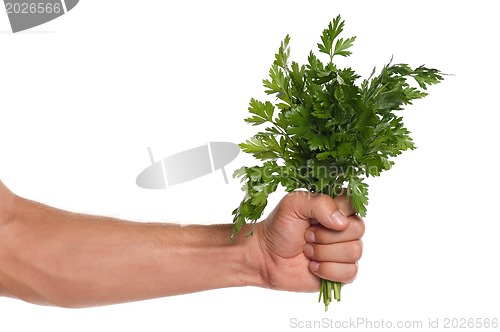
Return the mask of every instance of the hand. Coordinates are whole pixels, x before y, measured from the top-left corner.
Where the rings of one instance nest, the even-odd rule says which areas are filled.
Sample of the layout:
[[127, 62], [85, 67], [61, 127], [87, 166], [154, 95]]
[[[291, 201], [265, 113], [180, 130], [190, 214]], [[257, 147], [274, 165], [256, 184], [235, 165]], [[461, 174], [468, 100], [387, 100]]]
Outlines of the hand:
[[[233, 244], [229, 240], [233, 225], [190, 225], [182, 228], [177, 224], [153, 223], [139, 223], [107, 217], [81, 214], [58, 209], [20, 197], [12, 193], [0, 182], [0, 294], [19, 298], [32, 303], [56, 305], [63, 307], [81, 307], [133, 301], [219, 288], [252, 285], [292, 291], [318, 291], [321, 277], [346, 283], [353, 279], [357, 269], [355, 263], [361, 254], [360, 238], [364, 228], [362, 220], [353, 215], [353, 210], [344, 196], [333, 199], [325, 195], [315, 195], [304, 192], [295, 192], [287, 195], [264, 222], [257, 223], [253, 237], [239, 237]], [[253, 225], [244, 225], [247, 232]]]
[[338, 196], [334, 199], [326, 195], [320, 194], [313, 194], [303, 191], [296, 191], [285, 196], [264, 222], [258, 223], [255, 230], [259, 240], [259, 245], [263, 253], [263, 274], [268, 283], [268, 288], [293, 291], [318, 291], [320, 286], [320, 278], [346, 283], [353, 282], [357, 272], [357, 262], [360, 258], [362, 253], [362, 243], [360, 239], [364, 233], [364, 223], [362, 219], [354, 214], [354, 210], [344, 195]]

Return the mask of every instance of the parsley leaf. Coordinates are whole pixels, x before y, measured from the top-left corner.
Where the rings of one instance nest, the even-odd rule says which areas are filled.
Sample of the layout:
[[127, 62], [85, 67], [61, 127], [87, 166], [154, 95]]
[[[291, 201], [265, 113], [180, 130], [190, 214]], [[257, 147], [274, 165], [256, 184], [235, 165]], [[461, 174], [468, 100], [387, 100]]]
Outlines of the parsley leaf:
[[[240, 145], [243, 151], [262, 161], [261, 165], [240, 168], [233, 174], [243, 182], [244, 198], [234, 212], [232, 240], [244, 224], [257, 222], [266, 207], [269, 195], [281, 185], [289, 192], [300, 188], [335, 196], [344, 191], [359, 216], [366, 216], [368, 200], [368, 185], [365, 180], [371, 176], [378, 176], [394, 164], [393, 158], [406, 150], [412, 150], [416, 148], [398, 112], [415, 100], [427, 96], [427, 87], [443, 80], [443, 74], [439, 70], [422, 66], [413, 68], [406, 64], [392, 64], [392, 58], [377, 75], [375, 68], [368, 78], [359, 83], [360, 76], [351, 68], [338, 68], [333, 61], [335, 56], [350, 56], [355, 37], [339, 38], [345, 24], [338, 15], [321, 34], [321, 42], [317, 44], [319, 52], [328, 55], [328, 61], [324, 62], [311, 50], [306, 64], [290, 63], [290, 38], [288, 34], [280, 45], [270, 69], [268, 79], [262, 80], [266, 94], [275, 96], [269, 101], [250, 100], [249, 111], [251, 116], [244, 121], [255, 126], [267, 127]], [[323, 299], [326, 310], [333, 297], [340, 301], [340, 283], [322, 280], [320, 295]]]

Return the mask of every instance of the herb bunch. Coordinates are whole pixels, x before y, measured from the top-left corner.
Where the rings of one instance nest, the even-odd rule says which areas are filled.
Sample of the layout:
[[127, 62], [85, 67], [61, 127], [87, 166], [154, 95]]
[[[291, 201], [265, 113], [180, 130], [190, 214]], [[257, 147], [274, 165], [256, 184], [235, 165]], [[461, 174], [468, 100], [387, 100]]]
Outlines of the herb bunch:
[[[326, 63], [311, 51], [307, 63], [302, 65], [290, 60], [289, 35], [282, 41], [270, 70], [268, 79], [263, 80], [266, 94], [275, 96], [274, 101], [261, 101], [251, 98], [248, 110], [252, 116], [245, 119], [247, 123], [265, 128], [240, 145], [243, 151], [262, 161], [260, 165], [239, 168], [233, 175], [244, 183], [242, 189], [245, 195], [239, 206], [233, 211], [234, 223], [232, 238], [237, 235], [243, 225], [249, 223], [255, 224], [262, 214], [267, 204], [268, 196], [281, 185], [289, 192], [300, 188], [334, 197], [344, 191], [358, 215], [365, 217], [368, 200], [368, 185], [365, 178], [380, 175], [382, 171], [389, 170], [394, 163], [392, 158], [407, 150], [416, 148], [398, 112], [414, 100], [425, 97], [427, 86], [438, 83], [444, 78], [439, 70], [420, 66], [413, 69], [408, 64], [392, 64], [392, 59], [377, 75], [375, 67], [370, 76], [358, 84], [360, 77], [352, 68], [338, 68], [333, 61], [336, 56], [348, 57], [356, 37], [339, 38], [345, 24], [338, 15], [321, 34], [321, 42], [317, 44], [319, 52], [325, 54]], [[320, 294], [326, 311], [333, 298], [340, 302], [340, 283], [322, 279]], [[252, 235], [253, 229], [247, 236]]]

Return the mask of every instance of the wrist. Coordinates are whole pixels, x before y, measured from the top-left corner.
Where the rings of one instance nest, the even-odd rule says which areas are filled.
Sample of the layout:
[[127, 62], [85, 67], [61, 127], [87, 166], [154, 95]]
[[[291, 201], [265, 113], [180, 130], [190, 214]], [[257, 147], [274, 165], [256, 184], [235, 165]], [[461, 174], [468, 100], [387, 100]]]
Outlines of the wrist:
[[264, 252], [261, 247], [261, 225], [259, 222], [255, 227], [253, 235], [249, 236], [245, 236], [252, 230], [252, 225], [244, 225], [241, 229], [238, 236], [235, 238], [235, 242], [233, 245], [237, 246], [240, 252], [241, 276], [240, 286], [252, 286], [268, 288], [267, 273], [264, 256]]
[[259, 248], [259, 240], [257, 234], [248, 237], [244, 236], [251, 230], [251, 225], [245, 225], [241, 230], [241, 234], [231, 242], [230, 238], [233, 228], [233, 224], [220, 224], [216, 225], [192, 225], [182, 226], [176, 225], [164, 227], [165, 233], [156, 234], [161, 240], [156, 244], [162, 257], [167, 260], [168, 264], [162, 264], [160, 268], [164, 272], [159, 274], [169, 275], [169, 285], [183, 285], [182, 290], [174, 290], [175, 294], [230, 287], [241, 287], [246, 286], [265, 287], [266, 279], [262, 267], [262, 252]]

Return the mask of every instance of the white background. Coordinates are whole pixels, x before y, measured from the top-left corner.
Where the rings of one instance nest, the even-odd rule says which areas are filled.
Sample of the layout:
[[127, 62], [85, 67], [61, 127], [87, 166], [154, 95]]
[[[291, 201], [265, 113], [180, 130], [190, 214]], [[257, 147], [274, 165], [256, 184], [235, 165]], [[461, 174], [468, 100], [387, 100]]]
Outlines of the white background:
[[[376, 64], [380, 69], [393, 55], [395, 62], [432, 66], [450, 74], [441, 85], [430, 87], [430, 95], [404, 111], [405, 121], [419, 149], [399, 156], [393, 170], [371, 181], [364, 254], [356, 282], [343, 288], [343, 302], [333, 304], [328, 313], [324, 313], [315, 293], [298, 294], [252, 288], [226, 289], [106, 307], [74, 310], [36, 306], [10, 299], [0, 299], [0, 331], [170, 331], [215, 329], [220, 331], [289, 330], [291, 317], [301, 320], [365, 318], [375, 321], [422, 320], [425, 326], [429, 318], [464, 317], [499, 318], [498, 217], [498, 87], [499, 67], [498, 34], [499, 26], [495, 1], [313, 1], [178, 1], [82, 1], [65, 16], [21, 34], [11, 34], [6, 14], [0, 14], [0, 177], [15, 193], [64, 209], [141, 221], [172, 221], [186, 223], [232, 222], [230, 213], [242, 197], [237, 181], [224, 185], [220, 172], [162, 191], [146, 191], [135, 186], [135, 176], [150, 163], [146, 148], [150, 146], [158, 159], [212, 141], [242, 142], [255, 131], [243, 122], [250, 97], [265, 98], [260, 82], [265, 77], [281, 40], [287, 33], [291, 35], [292, 58], [303, 63], [310, 49], [314, 49], [323, 28], [339, 13], [346, 22], [345, 36], [358, 35], [351, 57], [339, 64], [351, 66], [365, 78]], [[254, 163], [251, 157], [241, 155], [227, 167], [228, 174], [243, 165]], [[280, 192], [272, 197], [267, 214], [284, 193]]]

